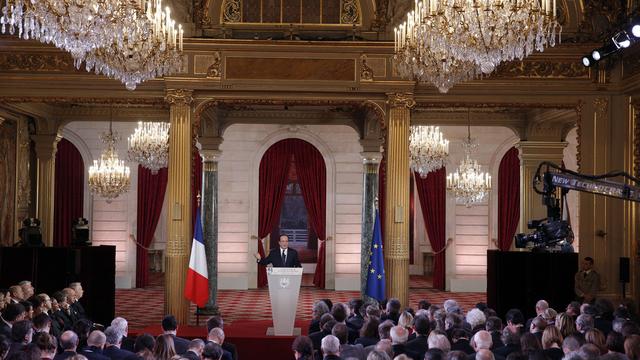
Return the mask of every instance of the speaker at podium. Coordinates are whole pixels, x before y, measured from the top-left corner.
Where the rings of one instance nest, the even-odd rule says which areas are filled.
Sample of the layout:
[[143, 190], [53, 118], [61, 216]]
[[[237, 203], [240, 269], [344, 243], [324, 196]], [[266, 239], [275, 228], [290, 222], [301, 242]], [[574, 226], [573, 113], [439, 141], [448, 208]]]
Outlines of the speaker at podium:
[[289, 336], [302, 334], [300, 328], [294, 328], [295, 319], [303, 270], [303, 268], [296, 267], [292, 268], [280, 267], [267, 267], [267, 275], [270, 299], [272, 311], [273, 327], [267, 328], [267, 336]]

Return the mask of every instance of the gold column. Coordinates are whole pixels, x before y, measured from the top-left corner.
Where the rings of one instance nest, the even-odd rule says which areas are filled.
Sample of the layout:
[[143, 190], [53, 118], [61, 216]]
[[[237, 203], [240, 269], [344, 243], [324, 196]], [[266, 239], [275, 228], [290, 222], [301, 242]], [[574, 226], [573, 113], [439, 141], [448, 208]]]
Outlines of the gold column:
[[44, 135], [32, 135], [32, 139], [35, 143], [35, 147], [37, 158], [37, 189], [36, 216], [41, 222], [42, 240], [46, 246], [53, 246], [53, 240], [54, 204], [55, 176], [55, 157], [57, 150], [57, 144], [61, 138], [57, 134]]
[[531, 220], [547, 218], [547, 209], [542, 202], [542, 197], [533, 190], [532, 181], [534, 175], [540, 163], [544, 161], [550, 161], [561, 166], [563, 159], [563, 151], [567, 144], [566, 142], [536, 141], [522, 141], [517, 146], [520, 152], [520, 165], [521, 181], [520, 188], [521, 200], [520, 223], [520, 232], [530, 232], [527, 228], [527, 222]]
[[167, 228], [168, 236], [165, 255], [165, 313], [174, 315], [180, 324], [187, 324], [189, 317], [189, 303], [184, 296], [184, 288], [189, 259], [189, 246], [191, 241], [191, 168], [192, 132], [191, 114], [192, 90], [170, 89], [167, 93], [165, 99], [170, 105], [170, 126], [168, 180], [167, 187], [168, 201]]
[[386, 292], [388, 298], [398, 298], [404, 307], [409, 305], [408, 291], [409, 285], [409, 178], [409, 140], [410, 110], [415, 104], [412, 94], [398, 93], [388, 95], [389, 114], [387, 131], [386, 162], [386, 193], [385, 216], [385, 245], [384, 250], [386, 277]]

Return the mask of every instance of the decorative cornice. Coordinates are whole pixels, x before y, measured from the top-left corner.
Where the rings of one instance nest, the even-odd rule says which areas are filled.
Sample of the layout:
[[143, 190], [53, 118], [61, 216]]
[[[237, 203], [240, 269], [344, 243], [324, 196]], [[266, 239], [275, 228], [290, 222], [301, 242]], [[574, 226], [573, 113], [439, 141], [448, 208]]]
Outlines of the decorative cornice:
[[190, 105], [193, 101], [193, 90], [187, 89], [168, 89], [165, 97], [165, 101], [171, 105]]
[[166, 105], [162, 98], [151, 98], [147, 97], [143, 98], [137, 98], [133, 97], [129, 98], [104, 98], [90, 97], [63, 97], [41, 96], [18, 97], [12, 96], [0, 96], [0, 103], [34, 103], [57, 104], [101, 104], [110, 105], [114, 104], [123, 105], [145, 105], [162, 106]]
[[529, 108], [552, 109], [575, 109], [578, 105], [578, 103], [557, 103], [553, 104], [545, 103], [526, 103], [522, 102], [518, 103], [478, 103], [456, 102], [426, 102], [417, 100], [416, 104], [416, 108], [497, 108], [501, 109], [514, 108]]
[[388, 93], [387, 96], [388, 96], [387, 103], [391, 108], [404, 108], [411, 109], [416, 106], [416, 102], [413, 97], [413, 93]]
[[74, 67], [73, 59], [66, 53], [30, 53], [8, 52], [2, 52], [0, 55], [0, 69], [5, 72], [82, 72]]
[[589, 68], [585, 67], [577, 61], [573, 60], [566, 60], [564, 61], [518, 61], [502, 63], [492, 75], [487, 78], [489, 80], [493, 79], [516, 78], [582, 78], [589, 79]]

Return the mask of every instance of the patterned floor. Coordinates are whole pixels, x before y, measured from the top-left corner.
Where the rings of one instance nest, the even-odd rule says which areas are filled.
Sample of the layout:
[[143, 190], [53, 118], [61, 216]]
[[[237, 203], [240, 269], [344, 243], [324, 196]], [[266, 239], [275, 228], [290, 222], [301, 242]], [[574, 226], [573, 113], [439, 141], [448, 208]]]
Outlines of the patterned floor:
[[[141, 329], [151, 325], [159, 324], [163, 316], [164, 298], [163, 276], [159, 274], [153, 274], [151, 285], [143, 289], [116, 289], [116, 314], [128, 319], [130, 329]], [[226, 324], [240, 319], [257, 320], [271, 320], [271, 309], [267, 289], [254, 289], [252, 290], [220, 290], [218, 296], [218, 303]], [[441, 304], [447, 299], [452, 298], [458, 301], [463, 308], [468, 309], [477, 303], [486, 301], [486, 293], [449, 293], [427, 288], [431, 280], [412, 276], [410, 283], [410, 305], [415, 308], [420, 300], [426, 299], [435, 304]], [[311, 316], [311, 307], [314, 301], [319, 299], [328, 298], [335, 302], [342, 302], [358, 296], [360, 292], [352, 291], [339, 291], [319, 290], [312, 287], [302, 287], [300, 293], [300, 299], [297, 310], [297, 320], [309, 320]], [[196, 325], [195, 310], [195, 305], [192, 306], [190, 325]], [[201, 319], [201, 326], [206, 319]]]

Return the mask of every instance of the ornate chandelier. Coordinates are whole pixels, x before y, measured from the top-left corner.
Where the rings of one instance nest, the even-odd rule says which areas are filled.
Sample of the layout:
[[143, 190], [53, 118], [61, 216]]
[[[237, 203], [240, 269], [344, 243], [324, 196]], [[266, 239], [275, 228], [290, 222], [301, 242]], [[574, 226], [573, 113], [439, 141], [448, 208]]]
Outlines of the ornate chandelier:
[[135, 89], [136, 85], [145, 80], [179, 71], [182, 66], [182, 57], [183, 31], [180, 24], [176, 30], [175, 21], [171, 19], [169, 7], [163, 10], [161, 0], [71, 0], [6, 0], [0, 14], [1, 33], [9, 32], [25, 39], [35, 39], [55, 46], [70, 53], [78, 69], [84, 61], [87, 70], [117, 79], [124, 83], [129, 90]]
[[429, 172], [440, 169], [446, 165], [448, 154], [449, 140], [444, 139], [443, 135], [437, 126], [412, 126], [410, 130], [409, 146], [410, 166], [413, 171], [419, 173], [422, 178], [425, 178]]
[[93, 165], [89, 169], [89, 184], [91, 192], [99, 195], [106, 199], [107, 203], [110, 203], [121, 194], [128, 191], [130, 186], [130, 168], [124, 164], [124, 160], [119, 160], [115, 145], [119, 138], [117, 134], [112, 131], [112, 125], [110, 120], [109, 131], [101, 135], [101, 139], [106, 146], [105, 150], [102, 152], [100, 160], [94, 160]]
[[458, 202], [464, 203], [467, 208], [479, 203], [483, 202], [488, 194], [491, 190], [491, 174], [482, 172], [482, 168], [476, 160], [472, 160], [470, 155], [478, 145], [470, 136], [470, 120], [468, 120], [468, 135], [462, 144], [465, 154], [464, 158], [454, 173], [447, 174], [447, 190], [454, 194]]
[[477, 74], [490, 74], [502, 62], [525, 58], [535, 50], [543, 51], [546, 46], [555, 46], [556, 36], [560, 35], [561, 28], [556, 19], [556, 0], [428, 0], [416, 1], [414, 8], [407, 15], [407, 21], [394, 29], [395, 41], [395, 62], [398, 70], [402, 76], [434, 84], [442, 93], [448, 90], [439, 77], [446, 76], [450, 78], [448, 87], [455, 83], [472, 79]]
[[128, 152], [130, 160], [140, 163], [142, 166], [151, 170], [152, 174], [156, 174], [159, 169], [167, 166], [169, 149], [169, 132], [170, 124], [166, 123], [150, 122], [139, 122], [137, 127], [132, 135], [128, 139]]

